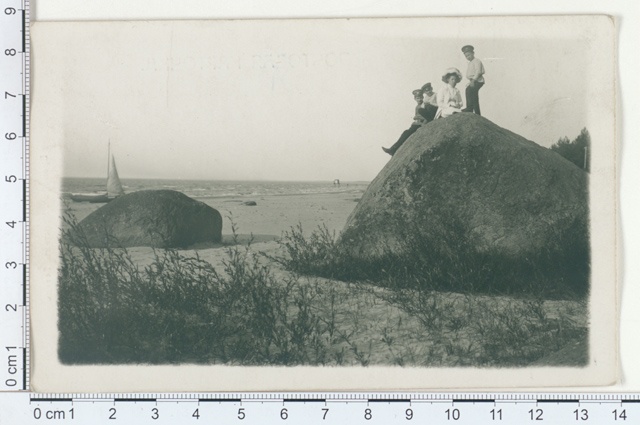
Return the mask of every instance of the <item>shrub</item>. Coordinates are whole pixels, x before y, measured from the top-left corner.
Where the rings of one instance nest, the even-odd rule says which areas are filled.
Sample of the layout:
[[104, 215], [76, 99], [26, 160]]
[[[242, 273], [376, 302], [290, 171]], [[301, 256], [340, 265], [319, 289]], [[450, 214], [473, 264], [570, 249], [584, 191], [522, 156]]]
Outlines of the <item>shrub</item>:
[[[299, 225], [282, 240], [286, 255], [275, 259], [281, 264], [310, 273], [346, 276], [353, 280], [365, 276], [365, 283], [352, 284], [303, 278], [296, 272], [285, 272], [264, 261], [264, 257], [255, 255], [251, 245], [226, 247], [226, 257], [219, 269], [195, 255], [172, 250], [156, 251], [152, 263], [145, 267], [138, 266], [125, 248], [92, 249], [83, 244], [81, 232], [71, 245], [69, 237], [61, 239], [61, 265], [59, 273], [59, 357], [63, 363], [215, 363], [251, 365], [355, 365], [384, 364], [430, 366], [526, 366], [575, 342], [587, 342], [585, 301], [547, 301], [534, 294], [538, 287], [516, 297], [478, 296], [499, 265], [505, 285], [511, 264], [494, 263], [470, 250], [437, 247], [415, 237], [406, 241], [424, 249], [410, 258], [389, 257], [382, 261], [353, 263], [325, 227], [306, 239]], [[444, 285], [456, 285], [462, 294], [451, 293]], [[450, 227], [448, 235], [453, 238], [458, 230]], [[493, 286], [495, 294], [503, 290], [500, 286]], [[546, 271], [536, 270], [538, 280]], [[579, 359], [586, 359], [586, 353], [580, 353]], [[433, 266], [434, 259], [444, 262]]]
[[[397, 345], [399, 341], [384, 327], [380, 340], [386, 344], [395, 364], [402, 365], [410, 363], [428, 366], [463, 366], [467, 365], [497, 367], [530, 365], [565, 347], [580, 346], [580, 350], [566, 366], [584, 366], [588, 360], [588, 335], [586, 317], [590, 270], [590, 256], [587, 223], [575, 221], [561, 234], [557, 235], [555, 245], [528, 257], [515, 257], [494, 251], [477, 252], [473, 242], [455, 222], [450, 222], [427, 238], [408, 229], [402, 237], [401, 256], [386, 248], [382, 256], [374, 258], [354, 257], [323, 226], [306, 238], [299, 225], [286, 233], [280, 242], [286, 255], [276, 259], [289, 270], [356, 282], [386, 303], [396, 306], [420, 325], [411, 336], [421, 341], [418, 352]], [[369, 283], [386, 289], [376, 291]], [[565, 301], [546, 301], [550, 299], [569, 300]]]
[[310, 284], [304, 285], [293, 275], [277, 280], [268, 266], [263, 265], [249, 247], [232, 246], [227, 249], [223, 270], [219, 272], [209, 263], [196, 256], [188, 256], [174, 250], [156, 252], [152, 264], [143, 268], [138, 267], [124, 248], [91, 249], [84, 243], [82, 234], [72, 220], [67, 220], [68, 226], [75, 236], [72, 244], [67, 231], [61, 241], [61, 266], [59, 272], [59, 355], [62, 363], [153, 363], [194, 362], [244, 364], [291, 364], [336, 362], [340, 352], [331, 336], [332, 324], [316, 314], [312, 306], [319, 287]]
[[529, 256], [514, 256], [495, 250], [478, 251], [471, 238], [457, 222], [443, 222], [441, 229], [432, 229], [431, 235], [425, 235], [410, 226], [400, 238], [402, 242], [400, 247], [385, 249], [382, 255], [374, 257], [353, 256], [326, 228], [320, 227], [308, 237], [304, 236], [299, 225], [285, 233], [280, 243], [286, 255], [276, 260], [292, 271], [348, 281], [366, 281], [395, 290], [412, 289], [451, 291], [465, 293], [507, 294], [516, 296], [571, 299], [582, 298], [588, 294], [590, 269], [590, 255], [588, 229], [585, 222], [576, 220], [561, 234], [556, 235], [556, 244]]

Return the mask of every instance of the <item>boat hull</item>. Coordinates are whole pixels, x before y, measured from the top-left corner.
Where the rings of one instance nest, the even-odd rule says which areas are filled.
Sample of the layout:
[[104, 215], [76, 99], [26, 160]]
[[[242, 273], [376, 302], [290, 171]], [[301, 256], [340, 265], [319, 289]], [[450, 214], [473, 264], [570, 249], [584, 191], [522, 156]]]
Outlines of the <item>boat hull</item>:
[[110, 198], [107, 194], [71, 194], [69, 197], [72, 201], [77, 202], [101, 203], [105, 203], [109, 202], [109, 201], [114, 198]]

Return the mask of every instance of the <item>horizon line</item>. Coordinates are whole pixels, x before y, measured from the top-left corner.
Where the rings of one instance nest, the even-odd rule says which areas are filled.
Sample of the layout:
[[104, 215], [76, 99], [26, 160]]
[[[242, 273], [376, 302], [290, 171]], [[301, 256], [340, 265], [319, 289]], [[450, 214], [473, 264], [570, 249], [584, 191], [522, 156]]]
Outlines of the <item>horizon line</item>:
[[[155, 177], [128, 177], [126, 178], [120, 177], [120, 181], [135, 180], [151, 180], [168, 181], [172, 180], [185, 181], [211, 181], [234, 182], [331, 182], [338, 180], [341, 182], [364, 183], [369, 183], [373, 180], [353, 180], [333, 179], [302, 179], [298, 180], [294, 179], [290, 180], [280, 179], [236, 179], [214, 178], [177, 178]], [[99, 176], [62, 176], [62, 179], [107, 179], [107, 177]]]

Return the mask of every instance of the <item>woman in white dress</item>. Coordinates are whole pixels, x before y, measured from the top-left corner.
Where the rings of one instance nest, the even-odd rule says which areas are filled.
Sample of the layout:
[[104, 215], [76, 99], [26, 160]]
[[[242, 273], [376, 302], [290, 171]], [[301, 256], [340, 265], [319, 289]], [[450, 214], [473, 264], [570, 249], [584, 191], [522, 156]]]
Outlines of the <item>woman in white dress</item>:
[[457, 68], [448, 68], [442, 78], [442, 81], [447, 84], [439, 90], [437, 95], [438, 109], [435, 118], [443, 118], [461, 112], [462, 107], [463, 105], [460, 91], [456, 88], [456, 84], [462, 80], [462, 74]]

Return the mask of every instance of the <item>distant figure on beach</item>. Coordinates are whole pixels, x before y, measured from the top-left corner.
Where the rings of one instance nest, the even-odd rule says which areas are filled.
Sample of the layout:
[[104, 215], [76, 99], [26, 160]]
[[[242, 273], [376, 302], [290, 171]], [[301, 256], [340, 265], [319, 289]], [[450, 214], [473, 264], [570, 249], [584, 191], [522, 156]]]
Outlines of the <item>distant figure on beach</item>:
[[474, 47], [470, 45], [466, 45], [461, 49], [469, 63], [468, 64], [466, 76], [469, 81], [465, 91], [466, 99], [466, 106], [463, 112], [473, 112], [481, 116], [479, 101], [479, 91], [485, 83], [484, 76], [485, 70], [483, 64], [479, 59], [475, 57]]
[[437, 98], [437, 94], [433, 90], [431, 83], [427, 83], [422, 86], [423, 94], [423, 103], [420, 109], [418, 110], [420, 114], [424, 117], [427, 123], [433, 120], [437, 112], [438, 107]]
[[382, 150], [386, 153], [393, 156], [394, 154], [407, 139], [419, 128], [425, 123], [426, 123], [426, 119], [420, 114], [420, 110], [423, 103], [423, 93], [422, 89], [418, 89], [411, 91], [417, 104], [415, 108], [414, 120], [412, 124], [409, 129], [405, 130], [401, 135], [397, 142], [389, 148], [382, 147]]
[[340, 186], [340, 180], [338, 179], [334, 179], [333, 184], [335, 186]]
[[462, 80], [462, 75], [457, 68], [449, 68], [442, 77], [442, 81], [447, 84], [439, 90], [437, 96], [438, 106], [438, 110], [435, 118], [444, 118], [452, 115], [456, 113], [462, 112], [462, 98], [460, 92], [455, 86]]

